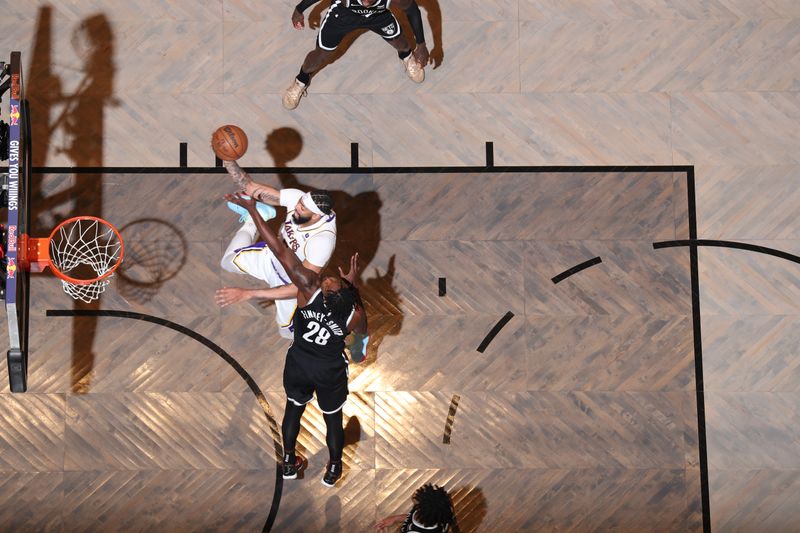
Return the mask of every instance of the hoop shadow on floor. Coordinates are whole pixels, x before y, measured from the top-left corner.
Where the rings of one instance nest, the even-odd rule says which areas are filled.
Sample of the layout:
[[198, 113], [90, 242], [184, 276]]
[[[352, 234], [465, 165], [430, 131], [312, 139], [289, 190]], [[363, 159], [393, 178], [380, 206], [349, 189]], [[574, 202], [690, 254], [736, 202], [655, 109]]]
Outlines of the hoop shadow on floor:
[[166, 281], [175, 277], [186, 263], [188, 245], [184, 235], [176, 226], [164, 220], [153, 218], [141, 218], [128, 223], [120, 229], [125, 246], [125, 260], [120, 266], [117, 272], [117, 290], [126, 300], [139, 304], [145, 304], [151, 301]]
[[[65, 91], [63, 79], [54, 72], [55, 64], [52, 60], [54, 23], [52, 6], [41, 6], [38, 11], [36, 31], [34, 37], [28, 92], [32, 97], [33, 167], [42, 167], [47, 163], [49, 154], [65, 155], [75, 167], [104, 167], [104, 113], [107, 106], [118, 105], [114, 92], [114, 77], [116, 69], [114, 54], [114, 36], [111, 22], [104, 13], [96, 13], [85, 18], [73, 28], [70, 40], [74, 57], [82, 63], [79, 70], [82, 74], [73, 90]], [[48, 176], [47, 180], [35, 179], [31, 184], [32, 235], [45, 234], [62, 220], [80, 215], [103, 216], [103, 174], [76, 174], [72, 175]], [[75, 393], [85, 393], [90, 389], [95, 357], [94, 352], [97, 324], [96, 316], [74, 316], [72, 327], [71, 391]], [[99, 310], [101, 298], [89, 303], [75, 301], [75, 310]], [[60, 141], [60, 146], [54, 147], [56, 140]]]

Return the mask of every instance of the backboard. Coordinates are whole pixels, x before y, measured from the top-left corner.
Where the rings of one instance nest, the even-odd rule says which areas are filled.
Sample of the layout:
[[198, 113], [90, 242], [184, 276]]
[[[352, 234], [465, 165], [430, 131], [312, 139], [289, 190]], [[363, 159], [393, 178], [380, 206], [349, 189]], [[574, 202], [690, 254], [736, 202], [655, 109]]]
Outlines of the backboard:
[[[10, 80], [10, 92], [7, 106], [1, 106], [8, 109], [8, 168], [3, 180], [3, 205], [7, 210], [7, 222], [4, 233], [2, 271], [4, 285], [3, 292], [6, 306], [9, 340], [7, 360], [11, 392], [24, 392], [27, 388], [27, 365], [29, 298], [29, 273], [20, 267], [18, 255], [21, 234], [26, 233], [30, 224], [30, 214], [29, 210], [31, 162], [30, 153], [30, 121], [28, 104], [24, 97], [20, 52], [11, 52], [9, 68], [2, 73]], [[6, 85], [4, 79], [0, 86]]]

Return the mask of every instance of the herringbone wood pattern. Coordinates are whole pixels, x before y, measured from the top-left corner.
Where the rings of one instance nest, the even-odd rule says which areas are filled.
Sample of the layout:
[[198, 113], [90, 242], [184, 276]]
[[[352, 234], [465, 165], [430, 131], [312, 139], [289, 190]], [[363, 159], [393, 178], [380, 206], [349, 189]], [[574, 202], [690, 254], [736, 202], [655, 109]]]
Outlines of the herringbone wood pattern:
[[[314, 404], [306, 410], [297, 450], [309, 463], [302, 480], [285, 483], [276, 529], [307, 532], [329, 526], [365, 531], [392, 502], [403, 509], [416, 481], [439, 480], [452, 488], [463, 531], [605, 528], [608, 524], [674, 530], [697, 529], [697, 450], [687, 250], [653, 250], [652, 241], [675, 238], [686, 223], [678, 219], [687, 198], [679, 176], [668, 173], [480, 174], [257, 176], [276, 185], [328, 186], [342, 211], [337, 265], [359, 250], [364, 268], [363, 294], [372, 326], [370, 357], [352, 368], [350, 400], [344, 410], [346, 432], [345, 477], [334, 493], [317, 483], [327, 460], [324, 417]], [[265, 521], [275, 473], [274, 433], [247, 384], [216, 354], [175, 331], [149, 323], [110, 317], [77, 320], [43, 316], [46, 309], [71, 307], [52, 277], [33, 277], [31, 394], [5, 395], [6, 430], [0, 434], [7, 449], [2, 468], [13, 475], [7, 486], [25, 505], [44, 472], [59, 476], [54, 492], [61, 519], [41, 526], [67, 530], [96, 530], [115, 522], [120, 529], [257, 529]], [[93, 177], [131, 250], [125, 273], [104, 294], [101, 306], [162, 316], [207, 337], [236, 358], [264, 392], [270, 415], [280, 422], [285, 403], [281, 377], [287, 342], [276, 334], [271, 305], [253, 301], [221, 310], [213, 305], [213, 291], [222, 284], [258, 286], [244, 277], [220, 272], [217, 261], [237, 222], [220, 197], [234, 186], [225, 175], [130, 175]], [[87, 200], [68, 175], [37, 175], [39, 196], [45, 204], [62, 192], [78, 210]], [[550, 277], [597, 254], [604, 262], [555, 285]], [[510, 310], [514, 315], [482, 354], [476, 350], [496, 321]], [[452, 394], [461, 398], [447, 445], [441, 439]], [[59, 214], [53, 209], [36, 211], [37, 224], [45, 226]], [[574, 494], [571, 513], [558, 500], [558, 494]], [[535, 478], [536, 489], [507, 500]], [[447, 278], [447, 295], [438, 296], [438, 278]], [[219, 515], [209, 514], [208, 507], [226, 507]]]
[[[494, 140], [496, 164], [693, 164], [696, 169], [699, 237], [757, 242], [797, 253], [797, 106], [800, 4], [794, 0], [562, 0], [419, 0], [435, 65], [419, 87], [406, 80], [391, 49], [373, 35], [360, 35], [342, 57], [316, 77], [306, 100], [291, 114], [278, 101], [313, 41], [314, 31], [295, 32], [288, 24], [293, 2], [246, 0], [102, 2], [6, 2], [0, 33], [3, 50], [22, 50], [36, 136], [34, 156], [37, 165], [176, 165], [179, 141], [188, 142], [189, 165], [212, 165], [207, 136], [220, 123], [238, 123], [251, 135], [246, 165], [348, 166], [350, 142], [358, 142], [360, 165], [483, 164], [483, 142]], [[353, 389], [375, 393], [442, 387], [444, 410], [452, 392], [443, 385], [452, 375], [464, 391], [635, 391], [659, 393], [692, 389], [687, 311], [662, 313], [683, 306], [687, 293], [663, 293], [672, 275], [683, 292], [688, 254], [678, 249], [649, 255], [639, 228], [667, 220], [666, 196], [632, 206], [618, 203], [631, 195], [604, 186], [583, 196], [549, 186], [523, 197], [485, 180], [465, 190], [458, 179], [428, 194], [426, 177], [407, 177], [414, 186], [304, 175], [304, 184], [341, 190], [340, 217], [376, 200], [371, 222], [340, 227], [339, 259], [368, 242], [369, 296], [374, 348], [386, 355], [352, 371]], [[87, 530], [112, 523], [123, 529], [258, 529], [267, 511], [246, 514], [253, 494], [268, 491], [274, 472], [232, 471], [219, 475], [187, 472], [186, 487], [206, 486], [210, 499], [182, 500], [165, 473], [98, 474], [97, 481], [58, 471], [59, 434], [49, 420], [70, 403], [65, 391], [140, 394], [247, 392], [246, 385], [213, 355], [159, 328], [102, 320], [49, 319], [34, 312], [32, 350], [31, 387], [41, 399], [9, 406], [7, 413], [35, 413], [13, 421], [43, 452], [40, 458], [23, 460], [4, 434], [3, 455], [19, 469], [4, 476], [1, 524], [9, 529]], [[797, 266], [737, 251], [703, 249], [700, 256], [706, 387], [711, 469], [712, 519], [716, 531], [789, 530], [798, 522], [794, 470], [796, 413], [775, 414], [795, 404]], [[187, 236], [185, 268], [156, 288], [115, 286], [102, 303], [164, 316], [198, 330], [236, 355], [265, 390], [279, 391], [282, 343], [271, 328], [272, 308], [253, 303], [219, 313], [209, 301], [212, 288], [232, 280], [214, 269], [223, 244], [215, 230], [235, 227], [229, 218], [214, 220], [212, 205], [225, 187], [199, 175], [190, 194], [168, 177], [150, 180], [106, 179], [102, 193], [88, 183], [82, 202], [58, 203], [78, 196], [67, 175], [43, 191], [41, 230], [82, 204], [132, 220], [153, 215], [176, 222]], [[697, 498], [686, 500], [688, 522], [675, 522], [671, 506], [655, 507], [644, 484], [671, 476], [664, 471], [652, 478], [601, 473], [631, 487], [625, 498], [603, 499], [616, 489], [575, 473], [525, 506], [538, 520], [513, 519], [514, 497], [481, 506], [481, 492], [465, 481], [456, 503], [468, 530], [504, 522], [511, 529], [689, 529], [698, 527]], [[460, 250], [506, 250], [505, 260], [520, 256], [524, 268], [491, 288], [506, 300], [523, 277], [525, 295], [556, 304], [562, 316], [532, 315], [519, 298], [511, 298], [504, 309], [481, 309], [459, 285], [483, 263], [467, 262], [462, 272], [414, 269], [412, 253], [435, 270], [454, 241], [509, 240], [535, 240], [518, 251], [507, 243], [459, 242]], [[310, 506], [312, 530], [327, 524], [360, 530], [370, 521], [345, 500], [291, 498]], [[605, 252], [604, 263], [566, 281], [563, 292], [533, 290], [552, 268], [568, 266]], [[427, 331], [451, 338], [460, 326], [467, 333], [457, 346], [448, 343], [448, 373], [438, 373], [426, 353], [436, 348]], [[484, 330], [509, 309], [516, 315], [490, 346], [491, 357], [469, 359]], [[35, 309], [67, 306], [50, 279], [34, 279]], [[558, 218], [519, 207], [547, 192], [569, 201]], [[673, 203], [674, 226], [658, 225], [678, 238], [689, 237], [685, 202]], [[497, 470], [471, 478], [494, 495], [507, 477]], [[387, 514], [407, 505], [410, 488], [401, 487], [378, 512]], [[589, 510], [580, 521], [560, 504], [577, 494]], [[685, 494], [699, 493], [696, 465], [687, 458]], [[258, 481], [235, 485], [229, 498], [207, 486], [236, 479]], [[639, 208], [630, 225], [599, 216], [614, 206], [619, 217]], [[748, 469], [715, 461], [731, 446]], [[435, 296], [438, 276], [448, 276], [452, 302]], [[534, 250], [552, 262], [540, 273], [527, 266]], [[129, 508], [110, 497], [126, 486], [136, 500]], [[641, 301], [632, 294], [655, 280], [659, 289]], [[544, 475], [521, 474], [518, 494]], [[153, 192], [131, 210], [132, 190]], [[675, 176], [675, 197], [685, 198], [684, 176]], [[754, 447], [749, 439], [756, 430], [769, 435]], [[406, 354], [417, 373], [397, 368]], [[658, 358], [662, 347], [675, 349], [675, 359]], [[409, 197], [422, 198], [439, 208], [432, 212]], [[318, 22], [325, 2], [306, 13]], [[413, 487], [428, 477], [417, 473], [406, 482]], [[73, 487], [101, 486], [89, 496]], [[473, 214], [502, 205], [487, 218]], [[696, 447], [696, 437], [687, 434], [687, 450]], [[676, 503], [675, 492], [656, 492]], [[658, 274], [646, 274], [663, 257]], [[616, 297], [599, 298], [599, 286]]]

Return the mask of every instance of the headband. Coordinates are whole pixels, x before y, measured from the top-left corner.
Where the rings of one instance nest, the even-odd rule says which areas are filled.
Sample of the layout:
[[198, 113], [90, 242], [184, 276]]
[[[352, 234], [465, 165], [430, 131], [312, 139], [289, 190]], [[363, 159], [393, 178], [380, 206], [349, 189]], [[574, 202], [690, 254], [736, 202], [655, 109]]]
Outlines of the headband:
[[325, 216], [325, 214], [317, 205], [314, 201], [312, 196], [310, 192], [307, 192], [301, 197], [301, 201], [305, 207], [311, 211], [311, 212], [321, 216]]

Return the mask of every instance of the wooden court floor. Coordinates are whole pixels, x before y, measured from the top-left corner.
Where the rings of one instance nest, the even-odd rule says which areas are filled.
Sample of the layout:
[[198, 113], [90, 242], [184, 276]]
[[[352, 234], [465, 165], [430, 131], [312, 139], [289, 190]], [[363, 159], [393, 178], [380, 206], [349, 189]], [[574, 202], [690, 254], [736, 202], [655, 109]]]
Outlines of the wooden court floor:
[[[415, 487], [432, 480], [453, 490], [461, 531], [570, 530], [696, 530], [701, 525], [689, 254], [684, 248], [654, 250], [653, 243], [688, 237], [686, 173], [652, 171], [604, 173], [315, 174], [258, 176], [276, 186], [328, 187], [335, 192], [340, 221], [335, 265], [358, 250], [364, 263], [364, 294], [372, 330], [369, 360], [351, 368], [351, 399], [345, 409], [347, 430], [346, 475], [339, 489], [326, 489], [318, 482], [326, 457], [322, 416], [314, 406], [305, 416], [300, 448], [310, 463], [304, 479], [283, 483], [275, 531], [367, 530], [379, 517], [404, 510]], [[4, 396], [5, 483], [2, 522], [9, 527], [64, 530], [258, 530], [266, 524], [276, 489], [274, 440], [285, 402], [280, 381], [287, 343], [276, 334], [272, 307], [250, 302], [221, 310], [213, 302], [213, 290], [226, 284], [256, 285], [218, 268], [220, 254], [239, 223], [220, 197], [234, 186], [225, 174], [84, 175], [95, 183], [105, 212], [113, 213], [129, 249], [127, 266], [94, 309], [141, 312], [186, 327], [216, 344], [240, 364], [264, 393], [261, 400], [227, 361], [195, 340], [162, 324], [110, 316], [87, 318], [47, 316], [47, 310], [72, 310], [72, 302], [49, 275], [32, 279], [30, 393]], [[84, 196], [71, 175], [40, 174], [34, 196], [73, 195], [74, 209], [81, 210]], [[595, 256], [603, 261], [556, 284], [552, 277]], [[477, 348], [498, 321], [509, 312], [514, 315], [482, 352]], [[37, 210], [35, 220], [44, 221], [56, 213]], [[458, 406], [448, 425], [448, 413], [454, 400]]]
[[[297, 111], [285, 111], [279, 101], [316, 34], [289, 26], [292, 1], [221, 0], [64, 1], [4, 3], [0, 51], [22, 50], [25, 86], [33, 113], [38, 229], [43, 231], [77, 209], [114, 219], [137, 245], [137, 259], [98, 307], [148, 314], [188, 327], [239, 361], [263, 392], [262, 401], [217, 353], [168, 327], [134, 319], [46, 317], [46, 309], [74, 310], [50, 278], [34, 279], [35, 346], [29, 395], [11, 395], [0, 374], [0, 529], [88, 529], [257, 530], [263, 527], [274, 494], [272, 419], [282, 417], [279, 369], [284, 345], [273, 335], [271, 306], [251, 305], [220, 311], [210, 299], [215, 286], [238, 281], [221, 275], [215, 264], [235, 221], [218, 203], [228, 186], [221, 176], [74, 174], [69, 167], [176, 167], [183, 141], [189, 167], [213, 166], [207, 137], [219, 124], [237, 123], [251, 135], [245, 167], [349, 167], [355, 142], [359, 167], [483, 166], [486, 141], [493, 141], [496, 166], [690, 165], [695, 173], [697, 238], [747, 243], [800, 255], [800, 128], [800, 4], [793, 0], [560, 0], [419, 0], [434, 61], [420, 86], [407, 81], [391, 50], [369, 33], [353, 40], [343, 55], [318, 75]], [[456, 490], [460, 517], [466, 530], [700, 530], [697, 418], [689, 250], [684, 247], [653, 250], [652, 241], [687, 238], [681, 178], [640, 174], [432, 175], [308, 174], [263, 176], [283, 185], [324, 186], [338, 191], [343, 220], [337, 260], [358, 247], [370, 261], [365, 276], [376, 337], [375, 358], [353, 372], [353, 402], [348, 408], [348, 473], [339, 493], [322, 493], [317, 478], [325, 455], [318, 413], [311, 412], [303, 443], [313, 463], [306, 480], [285, 487], [275, 530], [319, 530], [326, 523], [358, 531], [377, 516], [402, 511], [414, 486], [433, 478]], [[751, 251], [703, 246], [697, 250], [709, 499], [705, 523], [714, 531], [797, 531], [800, 523], [800, 272], [796, 262]], [[556, 285], [549, 278], [595, 256], [603, 260]], [[475, 348], [509, 311], [514, 314], [481, 355]], [[442, 442], [448, 411], [458, 397], [449, 446]], [[309, 12], [310, 22], [323, 14], [324, 2]], [[439, 277], [447, 279], [447, 296], [438, 296]]]

